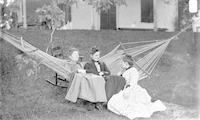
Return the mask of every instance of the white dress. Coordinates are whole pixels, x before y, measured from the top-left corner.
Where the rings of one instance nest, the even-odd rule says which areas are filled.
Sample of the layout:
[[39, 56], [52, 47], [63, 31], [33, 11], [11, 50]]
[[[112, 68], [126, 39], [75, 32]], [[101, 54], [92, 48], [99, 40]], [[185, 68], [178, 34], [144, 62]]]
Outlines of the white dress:
[[119, 115], [122, 115], [128, 117], [129, 119], [133, 119], [139, 117], [145, 117], [145, 118], [149, 117], [156, 111], [164, 111], [166, 108], [164, 104], [159, 100], [155, 101], [156, 102], [151, 102], [151, 98], [145, 89], [141, 87], [137, 84], [139, 77], [139, 73], [136, 68], [132, 67], [123, 73], [123, 76], [126, 80], [126, 84], [130, 84], [130, 87], [126, 88], [118, 93], [112, 96], [110, 100], [108, 102], [107, 106], [109, 110]]

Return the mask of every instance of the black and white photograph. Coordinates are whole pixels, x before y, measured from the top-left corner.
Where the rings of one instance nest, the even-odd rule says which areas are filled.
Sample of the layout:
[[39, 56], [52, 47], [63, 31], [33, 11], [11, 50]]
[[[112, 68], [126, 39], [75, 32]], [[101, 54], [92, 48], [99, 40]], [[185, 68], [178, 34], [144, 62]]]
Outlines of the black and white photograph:
[[200, 0], [0, 0], [0, 120], [199, 120], [200, 118], [200, 19]]

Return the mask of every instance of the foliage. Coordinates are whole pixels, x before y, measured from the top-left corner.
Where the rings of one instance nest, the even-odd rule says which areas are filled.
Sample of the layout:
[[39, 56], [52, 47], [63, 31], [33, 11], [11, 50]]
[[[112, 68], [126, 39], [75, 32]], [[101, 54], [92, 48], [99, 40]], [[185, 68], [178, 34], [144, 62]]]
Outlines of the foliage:
[[[41, 8], [38, 8], [36, 11], [37, 15], [38, 13], [38, 17], [39, 23], [40, 23], [50, 29], [55, 29], [61, 27], [65, 21], [65, 15], [64, 11], [63, 11], [58, 7], [58, 3], [64, 3], [65, 5], [72, 6], [73, 4], [77, 4], [80, 0], [52, 0], [51, 4], [49, 5], [45, 5]], [[106, 11], [111, 8], [112, 5], [120, 6], [121, 5], [126, 5], [126, 1], [124, 0], [87, 0], [83, 1], [85, 2], [89, 5], [93, 6], [99, 13], [102, 11]]]
[[16, 17], [17, 11], [19, 11], [19, 2], [22, 2], [19, 0], [15, 0], [12, 2], [8, 4], [7, 1], [8, 0], [4, 0], [4, 3], [0, 6], [1, 8], [1, 21], [2, 19], [0, 27], [3, 28], [9, 29], [14, 26], [15, 27], [17, 23], [16, 21], [19, 19]]
[[[84, 2], [88, 2], [87, 3], [95, 8], [96, 8], [97, 12], [106, 11], [111, 8], [112, 5], [118, 6], [122, 5], [126, 5], [126, 0], [83, 0]], [[77, 2], [81, 0], [59, 0], [59, 2], [64, 3], [71, 6], [71, 5], [75, 4], [79, 3]]]
[[53, 2], [53, 3], [49, 5], [45, 5], [41, 7], [43, 8], [38, 8], [36, 11], [36, 12], [38, 15], [39, 24], [40, 23], [45, 25], [50, 29], [56, 29], [62, 26], [65, 21], [65, 15], [63, 11]]
[[81, 0], [58, 0], [58, 3], [63, 3], [70, 6], [74, 4], [76, 4]]
[[20, 10], [19, 3], [20, 5], [21, 0], [14, 0], [13, 2], [8, 5], [8, 9], [9, 7], [10, 11], [14, 12], [18, 12], [16, 11]]
[[[15, 0], [11, 2], [10, 2], [8, 5], [7, 0], [2, 0], [4, 1], [2, 5], [2, 7], [5, 7], [2, 9], [8, 9], [5, 11], [9, 12], [7, 11], [11, 12], [9, 11], [13, 12], [17, 12], [20, 8], [19, 7], [19, 2], [20, 4], [21, 0]], [[3, 12], [5, 12], [4, 10]]]
[[17, 66], [19, 70], [25, 69], [26, 70], [26, 74], [28, 77], [32, 75], [37, 74], [38, 70], [40, 70], [40, 66], [39, 68], [38, 63], [29, 57], [23, 54], [18, 54], [15, 58]]
[[187, 26], [192, 23], [192, 15], [193, 14], [189, 13], [189, 6], [188, 2], [190, 1], [186, 0], [179, 0], [179, 19], [180, 23], [179, 24], [179, 28], [182, 29], [186, 27]]
[[63, 26], [65, 22], [65, 13], [58, 7], [57, 2], [53, 0], [51, 4], [49, 5], [45, 5], [41, 8], [38, 8], [36, 11], [37, 14], [38, 12], [39, 23], [40, 23], [50, 29], [54, 29], [53, 30], [51, 34], [49, 45], [47, 47], [46, 51], [47, 53], [50, 47], [51, 46], [52, 46], [53, 39], [53, 35], [56, 29], [58, 29], [58, 28]]
[[[57, 1], [53, 0], [52, 1], [51, 5], [45, 5], [41, 8], [39, 8], [35, 11], [38, 13], [39, 23], [42, 23], [40, 24], [44, 25], [48, 27], [46, 28], [53, 29], [50, 40], [48, 47], [47, 45], [46, 53], [47, 53], [49, 49], [52, 45], [53, 39], [53, 35], [56, 29], [62, 26], [65, 22], [65, 15], [64, 11], [63, 11], [58, 7], [58, 3], [63, 3], [70, 6], [77, 3], [80, 0], [61, 0]], [[99, 13], [102, 11], [107, 11], [113, 5], [119, 5], [117, 6], [124, 4], [125, 6], [125, 0], [85, 0], [88, 4], [93, 6]]]
[[99, 12], [104, 11], [106, 11], [111, 8], [112, 5], [118, 6], [122, 5], [126, 5], [126, 0], [87, 0], [88, 4], [93, 6], [95, 8], [97, 8], [95, 9]]

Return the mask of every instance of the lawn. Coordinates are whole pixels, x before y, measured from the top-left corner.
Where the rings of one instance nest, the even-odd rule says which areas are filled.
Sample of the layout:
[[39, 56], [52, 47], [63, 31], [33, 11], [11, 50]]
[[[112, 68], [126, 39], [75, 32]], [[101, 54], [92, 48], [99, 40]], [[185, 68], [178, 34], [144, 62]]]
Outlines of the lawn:
[[[87, 106], [84, 106], [67, 102], [64, 98], [66, 94], [66, 89], [53, 87], [44, 80], [52, 79], [53, 71], [42, 65], [37, 76], [33, 75], [28, 77], [26, 74], [26, 70], [29, 66], [20, 70], [17, 66], [15, 57], [18, 53], [18, 50], [8, 43], [1, 41], [1, 74], [2, 78], [1, 82], [0, 107], [0, 119], [15, 120], [27, 119], [32, 120], [80, 120], [84, 119], [99, 120], [108, 120], [112, 119], [119, 120], [126, 120], [126, 118], [113, 114], [107, 110], [99, 111], [95, 110], [91, 111], [87, 111]], [[140, 83], [142, 87], [146, 88], [151, 96], [157, 99], [161, 99], [166, 105], [168, 109], [164, 112], [158, 112], [154, 114], [147, 120], [154, 120], [161, 119], [165, 120], [172, 119], [176, 120], [180, 119], [191, 120], [198, 120], [198, 81], [196, 77], [197, 50], [196, 42], [192, 33], [184, 33], [179, 40], [171, 42], [153, 74], [152, 78], [143, 80]], [[84, 61], [88, 60], [88, 52], [90, 47], [97, 45], [101, 50], [103, 55], [107, 53], [121, 42], [136, 41], [146, 40], [163, 39], [168, 38], [175, 33], [156, 32], [147, 31], [83, 31], [85, 30], [78, 31], [72, 30], [74, 31], [57, 31], [54, 36], [54, 44], [61, 45], [66, 51], [69, 46], [74, 46], [80, 49], [82, 55], [85, 56]], [[21, 36], [33, 45], [44, 51], [45, 51], [51, 31], [46, 30], [32, 29], [25, 30], [19, 29], [15, 29], [13, 30], [7, 31], [17, 36]], [[143, 118], [138, 118], [139, 120], [143, 120]]]

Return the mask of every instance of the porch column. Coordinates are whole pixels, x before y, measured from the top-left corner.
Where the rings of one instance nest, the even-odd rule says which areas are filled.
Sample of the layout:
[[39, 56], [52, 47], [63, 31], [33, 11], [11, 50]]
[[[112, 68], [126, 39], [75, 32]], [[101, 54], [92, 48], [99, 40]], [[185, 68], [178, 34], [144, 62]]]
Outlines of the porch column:
[[26, 13], [26, 0], [23, 0], [23, 6], [22, 4], [23, 8], [23, 26], [26, 30], [27, 26], [27, 20], [26, 16], [27, 18]]
[[119, 7], [121, 6], [116, 6], [116, 27], [117, 31], [119, 27]]
[[92, 11], [91, 20], [92, 24], [91, 29], [94, 30], [95, 30], [95, 13], [93, 12], [95, 12], [93, 7], [92, 6]]
[[99, 13], [95, 10], [97, 9], [92, 7], [92, 13], [91, 18], [92, 26], [92, 30], [100, 30], [100, 13]]
[[19, 1], [18, 5], [19, 3], [19, 7], [18, 18], [18, 22], [21, 23], [23, 22], [23, 12], [22, 1]]
[[[96, 28], [95, 30], [100, 30], [100, 13], [96, 12]], [[96, 11], [96, 9], [94, 10]]]
[[154, 31], [157, 31], [157, 0], [153, 0], [153, 13], [154, 19], [153, 17], [154, 21], [153, 19], [154, 23]]

